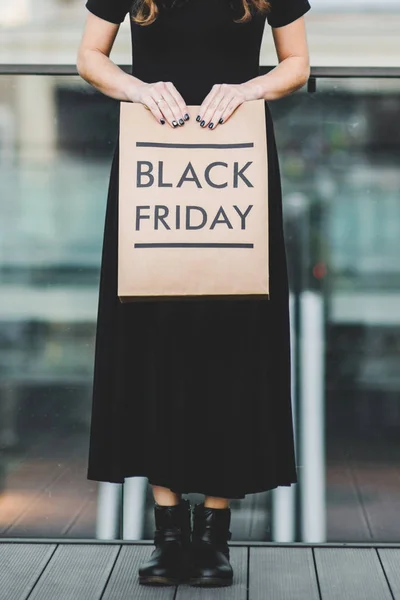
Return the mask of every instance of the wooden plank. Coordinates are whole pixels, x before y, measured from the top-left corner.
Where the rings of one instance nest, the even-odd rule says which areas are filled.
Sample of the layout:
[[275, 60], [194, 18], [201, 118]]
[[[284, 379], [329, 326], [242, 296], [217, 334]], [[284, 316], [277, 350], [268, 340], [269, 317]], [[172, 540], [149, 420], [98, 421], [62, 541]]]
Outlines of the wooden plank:
[[25, 600], [57, 547], [55, 544], [50, 544], [0, 543], [0, 600]]
[[89, 539], [96, 538], [96, 528], [97, 506], [97, 494], [96, 497], [88, 499], [82, 507], [74, 522], [71, 523], [69, 527], [65, 529], [63, 538], [71, 538], [75, 539], [78, 538]]
[[320, 600], [312, 552], [311, 548], [259, 547], [250, 547], [250, 560], [249, 599], [254, 600], [280, 600], [292, 598], [299, 600]]
[[85, 465], [80, 458], [70, 461], [64, 472], [47, 486], [32, 500], [29, 505], [14, 522], [7, 532], [8, 537], [62, 537], [74, 522], [89, 498], [94, 498], [97, 490], [97, 484], [86, 479]]
[[231, 500], [232, 518], [231, 529], [234, 534], [234, 541], [242, 541], [247, 544], [253, 541], [270, 540], [271, 528], [270, 516], [271, 514], [271, 495], [269, 491], [253, 494], [248, 494], [244, 499], [236, 500]]
[[388, 582], [395, 600], [400, 600], [400, 549], [390, 548], [380, 548], [378, 551]]
[[138, 573], [139, 565], [146, 561], [154, 548], [154, 545], [146, 546], [123, 545], [101, 600], [161, 600], [173, 600], [176, 592], [176, 586], [146, 586], [138, 584]]
[[50, 561], [29, 597], [29, 600], [71, 600], [81, 599], [99, 600], [120, 550], [120, 545], [111, 545], [69, 544], [58, 546]]
[[234, 580], [232, 586], [226, 587], [204, 588], [192, 586], [185, 584], [181, 584], [178, 589], [176, 600], [186, 600], [199, 599], [210, 600], [214, 598], [218, 600], [246, 600], [247, 596], [247, 575], [248, 549], [244, 547], [230, 547], [231, 562], [234, 572]]
[[353, 470], [347, 465], [347, 461], [344, 458], [343, 461], [330, 461], [327, 465], [327, 491], [326, 489], [327, 539], [331, 542], [343, 542], [347, 541], [356, 542], [366, 542], [371, 541], [371, 535], [363, 506], [360, 501], [359, 492], [355, 484]]
[[[47, 490], [61, 478], [68, 470], [69, 465], [72, 460], [82, 456], [82, 447], [78, 444], [74, 444], [69, 440], [57, 440], [45, 437], [41, 443], [33, 446], [6, 476], [5, 489], [0, 496], [0, 534], [4, 537], [9, 537], [13, 526], [19, 522], [29, 508], [42, 495], [43, 490]], [[12, 536], [17, 537], [16, 532], [12, 531]], [[18, 534], [19, 538], [25, 534]]]
[[371, 538], [376, 542], [398, 542], [400, 535], [400, 521], [398, 517], [400, 509], [400, 480], [398, 468], [398, 463], [392, 464], [384, 456], [380, 462], [369, 460], [367, 464], [357, 461], [353, 461], [354, 475], [371, 533]]
[[314, 550], [322, 600], [361, 600], [393, 600], [384, 575], [376, 550], [372, 548], [315, 548]]
[[6, 488], [2, 494], [0, 500], [0, 532], [3, 536], [8, 535], [11, 528], [23, 515], [30, 505], [40, 495], [41, 491], [62, 476], [66, 468], [64, 464], [60, 464], [57, 460], [44, 461], [43, 459], [31, 459], [19, 467], [17, 471], [8, 476], [6, 480]]

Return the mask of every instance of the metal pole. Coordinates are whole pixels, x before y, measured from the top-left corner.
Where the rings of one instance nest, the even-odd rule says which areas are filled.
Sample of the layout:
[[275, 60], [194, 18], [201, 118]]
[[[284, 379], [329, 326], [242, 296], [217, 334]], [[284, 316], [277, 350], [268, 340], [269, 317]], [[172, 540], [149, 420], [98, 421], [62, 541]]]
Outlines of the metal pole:
[[146, 497], [148, 481], [146, 477], [135, 476], [125, 479], [123, 494], [123, 540], [138, 540], [143, 539], [144, 524], [146, 503]]
[[122, 484], [117, 484], [105, 482], [100, 482], [98, 489], [98, 500], [96, 526], [96, 539], [119, 539], [119, 534], [120, 511], [122, 488]]
[[[295, 540], [295, 522], [296, 500], [296, 486], [287, 487], [279, 487], [272, 491], [272, 540], [278, 542], [291, 542]], [[295, 394], [296, 386], [296, 370], [295, 365], [296, 359], [295, 342], [294, 309], [294, 298], [292, 292], [289, 299], [290, 313], [291, 360], [291, 389], [293, 420], [296, 424]], [[295, 446], [297, 448], [296, 437], [296, 428], [294, 428]]]
[[324, 350], [325, 346], [324, 335], [324, 324], [323, 297], [319, 292], [305, 291], [301, 295], [301, 332], [300, 347], [301, 385], [300, 404], [300, 450], [301, 466], [300, 470], [301, 482], [300, 490], [301, 496], [301, 525], [302, 541], [316, 543], [326, 541], [325, 459], [325, 429]]

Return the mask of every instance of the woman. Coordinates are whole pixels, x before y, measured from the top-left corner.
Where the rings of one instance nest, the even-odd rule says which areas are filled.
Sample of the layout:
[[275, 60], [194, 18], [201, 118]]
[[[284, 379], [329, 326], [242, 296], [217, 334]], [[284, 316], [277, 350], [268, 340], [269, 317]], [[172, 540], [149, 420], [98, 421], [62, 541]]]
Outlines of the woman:
[[[115, 152], [111, 175], [105, 225], [100, 286], [88, 479], [122, 483], [125, 477], [145, 476], [152, 485], [156, 528], [152, 556], [139, 570], [139, 581], [146, 584], [172, 584], [189, 579], [192, 585], [230, 585], [234, 574], [229, 559], [230, 499], [296, 483], [290, 388], [290, 356], [288, 290], [279, 167], [268, 101], [283, 97], [304, 85], [310, 75], [304, 16], [311, 6], [306, 0], [129, 0], [87, 0], [89, 13], [77, 60], [79, 74], [100, 91], [117, 100], [142, 103], [162, 126], [178, 127], [193, 126], [214, 129], [223, 125], [244, 101], [266, 99], [269, 181], [270, 298], [266, 300], [171, 300], [121, 304], [117, 296], [118, 146]], [[130, 12], [133, 47], [133, 75], [124, 73], [108, 58], [120, 24]], [[279, 65], [266, 75], [259, 76], [259, 51], [266, 19], [271, 27]], [[180, 496], [194, 491], [205, 495], [205, 500], [193, 508]], [[187, 105], [199, 105], [197, 123], [188, 124]]]

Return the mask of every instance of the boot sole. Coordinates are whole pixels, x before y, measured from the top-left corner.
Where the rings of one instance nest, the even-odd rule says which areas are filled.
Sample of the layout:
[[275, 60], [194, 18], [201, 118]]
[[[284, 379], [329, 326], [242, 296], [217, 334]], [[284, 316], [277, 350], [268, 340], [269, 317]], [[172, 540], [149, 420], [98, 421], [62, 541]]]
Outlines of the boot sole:
[[144, 585], [170, 586], [177, 586], [180, 582], [179, 580], [158, 576], [144, 576], [139, 578], [139, 584]]
[[212, 578], [211, 577], [207, 578], [191, 578], [189, 581], [189, 585], [197, 587], [224, 587], [232, 585], [233, 581], [232, 579]]

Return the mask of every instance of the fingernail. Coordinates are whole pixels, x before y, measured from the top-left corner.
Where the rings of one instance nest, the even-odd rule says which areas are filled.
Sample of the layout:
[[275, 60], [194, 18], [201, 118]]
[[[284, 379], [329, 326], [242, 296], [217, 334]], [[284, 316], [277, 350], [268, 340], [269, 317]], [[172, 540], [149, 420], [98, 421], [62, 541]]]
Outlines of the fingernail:
[[214, 123], [211, 123], [207, 126], [212, 129], [214, 125]]
[[160, 119], [160, 122], [163, 126], [165, 124], [165, 120], [164, 119]]
[[188, 113], [187, 112], [184, 116], [184, 120], [187, 120], [185, 121], [189, 120], [190, 117]]
[[172, 124], [174, 128], [178, 126], [178, 125], [177, 121], [173, 120], [172, 123]]
[[222, 124], [224, 120], [222, 119], [224, 118], [220, 118], [219, 123], [220, 124]]
[[183, 119], [179, 119], [179, 122], [180, 126], [184, 125], [184, 123]]
[[201, 127], [204, 127], [205, 125], [205, 120], [202, 120], [200, 124]]
[[201, 118], [199, 114], [196, 118], [197, 123], [198, 122], [201, 121]]

